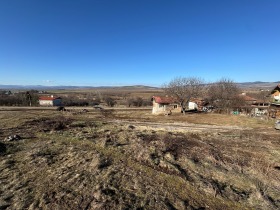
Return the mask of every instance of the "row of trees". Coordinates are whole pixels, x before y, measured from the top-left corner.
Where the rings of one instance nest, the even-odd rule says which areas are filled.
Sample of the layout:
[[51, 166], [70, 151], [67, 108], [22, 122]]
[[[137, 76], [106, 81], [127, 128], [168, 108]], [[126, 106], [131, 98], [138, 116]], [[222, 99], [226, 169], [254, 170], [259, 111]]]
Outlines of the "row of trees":
[[118, 101], [114, 98], [110, 96], [103, 96], [101, 101], [99, 98], [92, 100], [94, 99], [80, 99], [77, 97], [72, 96], [70, 97], [63, 97], [63, 105], [66, 106], [92, 106], [96, 105], [105, 104], [109, 107], [113, 107], [117, 105], [123, 105], [129, 107], [133, 106], [136, 107], [148, 106], [152, 105], [152, 104], [151, 100], [144, 99], [140, 97], [132, 98], [128, 98], [124, 100], [120, 101]]
[[[63, 97], [63, 105], [66, 106], [89, 106], [98, 105], [102, 103], [106, 104], [107, 106], [112, 107], [118, 104], [127, 106], [128, 107], [134, 106], [136, 107], [147, 106], [151, 105], [151, 100], [144, 99], [140, 97], [132, 98], [126, 98], [125, 100], [116, 102], [118, 101], [117, 100], [109, 95], [102, 96], [102, 100], [98, 97], [96, 97], [93, 101], [93, 97], [84, 98], [82, 99], [77, 96], [79, 95], [72, 94], [71, 95]], [[37, 106], [39, 105], [38, 101], [39, 99], [38, 91], [32, 90], [29, 91], [16, 93], [13, 94], [9, 91], [0, 91], [0, 106]]]
[[233, 107], [241, 106], [245, 103], [242, 97], [239, 96], [240, 90], [237, 85], [233, 81], [229, 79], [223, 78], [214, 83], [206, 84], [202, 79], [194, 77], [177, 77], [168, 83], [164, 85], [164, 89], [167, 94], [176, 98], [179, 102], [183, 109], [183, 112], [185, 112], [188, 102], [193, 98], [201, 97], [206, 99], [211, 104], [217, 108], [223, 111], [229, 111]]
[[[210, 84], [206, 84], [202, 79], [194, 77], [178, 77], [163, 86], [166, 94], [174, 97], [178, 100], [184, 111], [188, 103], [192, 98], [196, 98], [201, 97], [208, 100], [208, 102], [214, 106], [218, 109], [222, 110], [229, 111], [230, 108], [244, 105], [244, 101], [239, 95], [240, 91], [236, 84], [232, 80], [228, 79], [221, 79], [214, 83]], [[11, 95], [6, 92], [0, 92], [0, 105], [13, 106], [13, 105], [22, 106], [34, 106], [38, 105], [38, 92], [31, 90], [32, 91], [22, 92]], [[107, 106], [114, 107], [117, 103], [116, 99], [115, 99], [109, 95], [105, 95], [101, 97], [95, 97], [97, 98], [94, 102], [92, 98], [87, 100], [77, 98], [77, 96], [71, 95], [71, 97], [63, 97], [63, 104], [66, 106], [86, 106], [99, 104], [104, 102]], [[129, 107], [133, 106], [138, 107], [151, 105], [151, 101], [140, 97], [133, 98], [126, 98], [123, 102], [118, 102]]]
[[5, 91], [1, 91], [0, 94], [0, 106], [37, 106], [38, 104], [38, 99], [39, 99], [38, 95], [36, 91], [31, 90], [31, 91], [21, 92], [11, 95], [13, 94], [6, 94], [9, 92]]
[[[152, 103], [150, 99], [144, 99], [140, 97], [135, 97], [137, 98], [128, 98], [124, 101], [118, 103], [121, 105], [124, 105], [128, 107], [133, 107], [131, 106], [137, 107], [148, 106], [152, 105]], [[108, 107], [109, 106], [112, 107], [116, 105], [117, 103], [117, 101], [111, 97], [104, 97], [104, 101]]]

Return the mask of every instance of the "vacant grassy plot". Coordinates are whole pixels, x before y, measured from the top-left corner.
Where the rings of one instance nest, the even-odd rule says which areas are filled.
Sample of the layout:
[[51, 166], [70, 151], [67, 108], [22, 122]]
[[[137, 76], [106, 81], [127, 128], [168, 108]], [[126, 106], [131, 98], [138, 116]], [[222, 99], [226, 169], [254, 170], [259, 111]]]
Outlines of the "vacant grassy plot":
[[[144, 110], [135, 111], [119, 110], [91, 110], [87, 113], [65, 113], [47, 110], [43, 111], [30, 110], [26, 111], [0, 111], [0, 209], [280, 209], [280, 132], [273, 130], [273, 122], [244, 117], [209, 114], [198, 114], [163, 116], [151, 116], [150, 111]], [[10, 141], [2, 141], [7, 137], [15, 134], [21, 136], [22, 140]]]

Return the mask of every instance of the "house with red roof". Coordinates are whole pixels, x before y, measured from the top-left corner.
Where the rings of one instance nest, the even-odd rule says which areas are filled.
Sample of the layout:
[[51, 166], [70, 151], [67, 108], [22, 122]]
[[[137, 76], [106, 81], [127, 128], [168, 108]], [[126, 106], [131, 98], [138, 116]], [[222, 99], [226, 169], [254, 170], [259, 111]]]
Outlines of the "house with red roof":
[[165, 97], [159, 96], [153, 96], [152, 99], [153, 105], [152, 114], [167, 114], [173, 112], [181, 112], [181, 106], [179, 106], [179, 104], [174, 98], [166, 96]]
[[272, 90], [271, 94], [271, 98], [272, 98], [271, 104], [275, 106], [280, 106], [280, 84], [279, 84]]
[[253, 105], [257, 103], [257, 99], [254, 98], [247, 95], [245, 94], [247, 93], [243, 93], [238, 96], [241, 97], [247, 105]]
[[40, 96], [39, 99], [39, 105], [42, 106], [61, 106], [62, 104], [62, 99], [59, 97], [55, 97], [52, 95], [50, 96]]
[[[183, 111], [182, 107], [179, 102], [175, 98], [166, 96], [153, 96], [152, 99], [153, 105], [152, 114], [170, 114], [174, 112], [179, 113]], [[203, 106], [205, 105], [205, 101], [203, 99], [195, 98], [191, 98], [186, 107], [186, 111], [202, 110]]]

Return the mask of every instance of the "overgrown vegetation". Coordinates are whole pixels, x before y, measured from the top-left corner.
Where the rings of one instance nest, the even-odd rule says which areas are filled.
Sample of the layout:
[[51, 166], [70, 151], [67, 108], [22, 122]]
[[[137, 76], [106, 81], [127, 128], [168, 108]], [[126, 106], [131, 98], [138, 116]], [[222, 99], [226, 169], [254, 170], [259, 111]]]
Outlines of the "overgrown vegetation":
[[187, 104], [189, 103], [192, 98], [202, 97], [203, 93], [203, 91], [205, 88], [205, 84], [204, 84], [202, 79], [194, 77], [178, 77], [173, 79], [168, 83], [164, 85], [164, 89], [167, 94], [175, 98], [178, 102], [182, 108], [182, 110], [185, 114]]
[[237, 107], [241, 107], [245, 105], [246, 105], [244, 99], [240, 96], [238, 95], [241, 91], [237, 86], [232, 80], [223, 78], [215, 83], [211, 84], [209, 87], [207, 95], [208, 97], [209, 102], [219, 111], [217, 112], [224, 112], [229, 113], [233, 108]]
[[[246, 105], [244, 99], [238, 95], [242, 92], [232, 80], [224, 78], [209, 84], [205, 83], [203, 79], [194, 77], [178, 77], [173, 79], [168, 83], [164, 85], [162, 89], [158, 88], [152, 89], [134, 89], [133, 92], [128, 88], [115, 88], [72, 90], [52, 90], [47, 95], [56, 95], [61, 97], [62, 99], [63, 106], [91, 106], [102, 105], [110, 107], [140, 107], [151, 106], [152, 104], [151, 98], [155, 95], [168, 95], [176, 99], [176, 103], [180, 104], [184, 113], [187, 109], [187, 105], [189, 101], [202, 99], [203, 103], [199, 106], [207, 106], [215, 109], [216, 112], [221, 113], [228, 113], [241, 107]], [[7, 90], [3, 91], [0, 91], [0, 106], [37, 106], [39, 95], [46, 95], [47, 91], [28, 90], [30, 91], [13, 92]], [[249, 94], [255, 96], [260, 101], [264, 103], [267, 102], [267, 91], [259, 91], [258, 93], [254, 92]]]

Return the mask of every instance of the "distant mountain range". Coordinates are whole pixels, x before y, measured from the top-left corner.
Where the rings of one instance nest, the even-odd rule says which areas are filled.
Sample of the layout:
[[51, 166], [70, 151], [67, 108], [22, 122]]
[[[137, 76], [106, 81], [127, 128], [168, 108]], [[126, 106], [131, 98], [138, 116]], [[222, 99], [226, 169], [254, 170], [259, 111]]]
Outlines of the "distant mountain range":
[[[0, 83], [0, 89], [5, 90], [32, 90], [30, 89], [39, 90], [61, 90], [82, 89], [131, 89], [143, 89], [147, 90], [147, 89], [151, 90], [155, 90], [160, 89], [160, 87], [156, 87], [140, 85], [122, 86], [100, 86], [96, 87], [92, 86], [53, 86], [33, 85], [1, 85]], [[237, 83], [238, 86], [242, 89], [252, 89], [256, 90], [261, 89], [271, 89], [278, 85], [280, 81], [272, 82], [267, 82], [257, 81], [255, 82], [249, 82]]]
[[30, 89], [37, 90], [54, 90], [60, 89], [58, 90], [83, 89], [114, 89], [118, 88], [123, 89], [159, 89], [159, 87], [146, 86], [142, 85], [123, 86], [52, 86], [34, 85], [1, 85], [0, 83], [0, 89], [5, 90], [32, 90]]
[[270, 90], [276, 87], [280, 82], [280, 81], [272, 82], [265, 82], [257, 81], [255, 82], [249, 82], [237, 83], [240, 88], [243, 89], [252, 89], [256, 90], [261, 89], [266, 90]]

